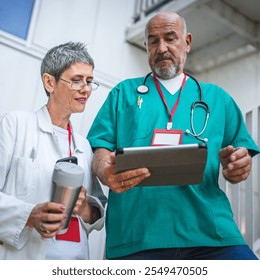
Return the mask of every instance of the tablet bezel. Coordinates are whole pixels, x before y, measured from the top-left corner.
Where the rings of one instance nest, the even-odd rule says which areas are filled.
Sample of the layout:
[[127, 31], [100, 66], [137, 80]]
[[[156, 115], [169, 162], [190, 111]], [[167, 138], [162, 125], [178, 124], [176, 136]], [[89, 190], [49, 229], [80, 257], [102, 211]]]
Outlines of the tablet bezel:
[[151, 176], [143, 180], [138, 186], [156, 186], [183, 185], [198, 184], [202, 182], [207, 159], [207, 145], [198, 143], [196, 144], [182, 144], [174, 146], [154, 146], [138, 147], [120, 148], [115, 151], [115, 164], [117, 173], [133, 169], [145, 167], [150, 170]]

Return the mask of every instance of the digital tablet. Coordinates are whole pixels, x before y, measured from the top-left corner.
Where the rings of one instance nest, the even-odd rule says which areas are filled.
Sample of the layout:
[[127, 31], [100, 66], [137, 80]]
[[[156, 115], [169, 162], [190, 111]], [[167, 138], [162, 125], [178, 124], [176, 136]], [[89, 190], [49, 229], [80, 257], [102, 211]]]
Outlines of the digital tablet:
[[140, 183], [139, 186], [156, 186], [197, 184], [202, 182], [205, 167], [207, 159], [207, 148], [206, 144], [183, 144], [175, 146], [156, 146], [138, 147], [120, 148], [116, 150], [115, 157], [116, 172], [120, 172], [133, 169], [146, 167], [150, 170], [151, 175]]

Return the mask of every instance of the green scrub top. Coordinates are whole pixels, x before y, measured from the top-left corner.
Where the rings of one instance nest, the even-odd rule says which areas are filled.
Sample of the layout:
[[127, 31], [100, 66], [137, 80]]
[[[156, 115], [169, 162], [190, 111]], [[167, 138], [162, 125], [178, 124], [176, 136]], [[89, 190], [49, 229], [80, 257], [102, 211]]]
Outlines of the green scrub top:
[[[228, 198], [220, 188], [218, 182], [220, 164], [218, 154], [220, 149], [229, 145], [236, 147], [243, 146], [250, 150], [251, 155], [257, 154], [259, 150], [246, 129], [242, 114], [233, 99], [221, 88], [212, 84], [201, 83], [203, 99], [209, 106], [210, 114], [206, 130], [200, 137], [208, 139], [208, 157], [202, 184], [197, 185], [169, 186], [135, 187], [128, 191], [120, 194], [109, 191], [108, 205], [106, 217], [106, 248], [107, 258], [114, 258], [134, 253], [143, 250], [162, 248], [176, 248], [206, 246], [225, 246], [246, 244], [235, 222]], [[154, 129], [165, 129], [169, 118], [169, 114], [155, 86], [152, 76], [145, 81], [150, 91], [146, 94], [139, 94], [136, 88], [143, 83], [143, 78], [128, 79], [115, 86], [109, 94], [104, 104], [97, 115], [87, 137], [93, 148], [103, 147], [113, 151], [117, 148], [140, 146], [151, 146]], [[186, 129], [191, 130], [190, 120], [192, 103], [200, 98], [198, 87], [192, 79], [188, 78], [183, 89], [177, 109], [173, 117], [173, 129], [183, 131], [182, 144], [201, 143], [199, 140], [185, 133]], [[194, 127], [196, 132], [201, 132], [206, 116], [206, 110], [198, 106], [194, 113]], [[160, 85], [170, 111], [178, 98], [178, 94], [171, 95], [161, 83]], [[142, 106], [138, 106], [138, 96], [143, 99]]]

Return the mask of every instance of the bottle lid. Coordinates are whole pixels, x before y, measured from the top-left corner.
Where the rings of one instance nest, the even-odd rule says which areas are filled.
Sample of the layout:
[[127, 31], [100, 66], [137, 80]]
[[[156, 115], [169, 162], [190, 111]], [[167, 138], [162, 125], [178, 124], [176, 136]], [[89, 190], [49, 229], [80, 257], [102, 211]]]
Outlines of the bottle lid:
[[76, 187], [76, 188], [83, 185], [84, 175], [84, 169], [76, 164], [68, 162], [57, 162], [54, 168], [52, 179], [57, 185], [64, 186]]

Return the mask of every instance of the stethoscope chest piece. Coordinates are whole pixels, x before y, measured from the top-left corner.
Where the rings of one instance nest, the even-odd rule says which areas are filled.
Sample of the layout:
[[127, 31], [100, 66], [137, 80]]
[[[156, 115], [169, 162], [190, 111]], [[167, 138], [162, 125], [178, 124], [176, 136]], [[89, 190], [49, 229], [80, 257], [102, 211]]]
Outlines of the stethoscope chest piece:
[[142, 84], [137, 87], [137, 89], [136, 89], [139, 94], [147, 94], [149, 90], [148, 86], [146, 85], [146, 81], [148, 77], [153, 73], [151, 72], [147, 74], [144, 79]]
[[144, 94], [148, 93], [149, 90], [147, 86], [143, 84], [137, 87], [137, 92], [140, 94]]

